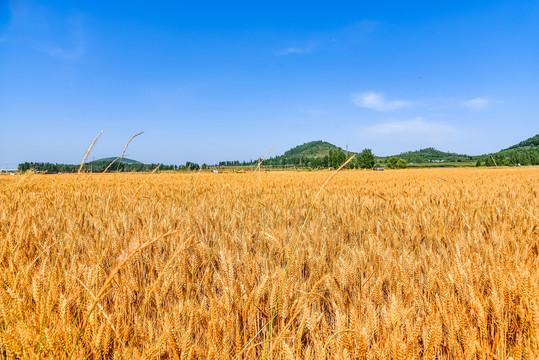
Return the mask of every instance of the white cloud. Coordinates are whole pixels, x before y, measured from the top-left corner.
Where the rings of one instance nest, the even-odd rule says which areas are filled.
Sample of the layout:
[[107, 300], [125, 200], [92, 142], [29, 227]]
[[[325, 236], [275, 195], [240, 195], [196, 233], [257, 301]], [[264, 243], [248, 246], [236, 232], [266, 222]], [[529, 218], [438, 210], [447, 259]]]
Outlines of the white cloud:
[[300, 113], [312, 115], [319, 115], [326, 114], [330, 112], [329, 110], [326, 110], [314, 108], [301, 108], [297, 110], [300, 112]]
[[8, 2], [11, 10], [12, 16], [5, 33], [0, 36], [0, 43], [8, 41], [13, 41], [28, 47], [36, 51], [41, 52], [53, 57], [68, 60], [75, 60], [79, 58], [87, 52], [84, 28], [84, 14], [80, 13], [73, 13], [67, 17], [59, 16], [46, 7], [27, 0], [21, 0]]
[[388, 147], [398, 145], [402, 151], [407, 147], [415, 148], [433, 146], [437, 147], [449, 144], [458, 137], [459, 131], [453, 127], [442, 123], [426, 121], [424, 118], [416, 118], [411, 120], [394, 121], [390, 121], [365, 127], [362, 130], [362, 136], [367, 139], [380, 139], [387, 143]]
[[411, 134], [432, 135], [449, 132], [453, 132], [453, 128], [444, 124], [425, 121], [423, 118], [414, 118], [416, 119], [409, 120], [389, 122], [373, 125], [366, 128], [368, 132], [382, 135], [397, 134], [407, 135]]
[[490, 102], [490, 100], [486, 97], [477, 97], [463, 102], [462, 105], [471, 109], [475, 110], [479, 110], [484, 108], [488, 106]]
[[67, 60], [75, 60], [81, 57], [86, 51], [86, 47], [82, 41], [77, 41], [73, 48], [63, 48], [55, 46], [51, 46], [45, 51], [51, 56]]
[[289, 47], [281, 50], [277, 52], [277, 55], [282, 55], [301, 54], [305, 54], [311, 52], [313, 49], [313, 45], [307, 45], [309, 46], [299, 47]]
[[68, 28], [68, 32], [71, 42], [71, 46], [59, 47], [61, 46], [49, 46], [45, 51], [51, 56], [56, 57], [68, 60], [75, 60], [79, 58], [86, 53], [86, 46], [84, 38], [83, 25], [83, 21], [81, 16], [73, 16], [69, 18]]
[[364, 92], [366, 93], [356, 94], [352, 94], [352, 101], [356, 106], [378, 111], [390, 111], [413, 106], [415, 104], [411, 101], [397, 100], [390, 100], [386, 99], [384, 95], [380, 93], [372, 92]]
[[13, 16], [14, 17], [18, 18], [25, 15], [31, 10], [32, 6], [31, 2], [25, 1], [10, 1], [9, 0], [8, 5]]

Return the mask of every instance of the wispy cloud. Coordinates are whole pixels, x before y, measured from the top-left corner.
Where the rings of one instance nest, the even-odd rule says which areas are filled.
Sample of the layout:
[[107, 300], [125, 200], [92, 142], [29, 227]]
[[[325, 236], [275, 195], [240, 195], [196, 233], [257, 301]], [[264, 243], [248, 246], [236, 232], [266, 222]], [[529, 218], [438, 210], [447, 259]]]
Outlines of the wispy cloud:
[[297, 110], [300, 112], [300, 113], [312, 115], [320, 115], [330, 113], [331, 111], [326, 109], [308, 108], [301, 108]]
[[489, 98], [485, 97], [477, 97], [472, 99], [462, 102], [462, 105], [466, 107], [474, 110], [478, 110], [486, 108], [490, 103], [491, 102]]
[[279, 56], [288, 55], [298, 55], [312, 53], [310, 52], [328, 51], [332, 52], [337, 51], [341, 52], [356, 49], [364, 43], [369, 37], [380, 25], [378, 21], [364, 20], [345, 27], [322, 33], [311, 33], [309, 37], [292, 41], [293, 45], [281, 49], [274, 54]]
[[73, 47], [69, 47], [63, 48], [55, 46], [50, 46], [46, 51], [50, 56], [59, 58], [67, 60], [75, 60], [79, 58], [86, 52], [86, 48], [84, 45], [84, 43], [79, 41]]
[[62, 47], [58, 46], [49, 46], [45, 51], [51, 56], [67, 60], [75, 60], [79, 58], [86, 53], [86, 45], [84, 37], [83, 26], [83, 21], [80, 16], [70, 17], [68, 26], [71, 45]]
[[414, 119], [390, 120], [361, 128], [359, 134], [366, 142], [383, 144], [382, 149], [387, 155], [404, 151], [413, 150], [428, 147], [434, 147], [439, 149], [448, 150], [457, 142], [461, 141], [466, 132], [452, 125], [427, 119], [422, 117], [412, 118]]
[[276, 55], [283, 56], [283, 55], [300, 54], [304, 54], [309, 53], [313, 50], [314, 46], [314, 45], [311, 44], [306, 46], [300, 47], [288, 47], [278, 51]]
[[33, 5], [28, 1], [8, 1], [8, 6], [10, 10], [13, 17], [18, 18], [27, 14]]
[[382, 112], [395, 110], [403, 108], [410, 107], [414, 105], [414, 103], [410, 101], [400, 100], [390, 100], [386, 99], [384, 95], [380, 93], [374, 92], [367, 92], [359, 94], [352, 94], [352, 101], [356, 106]]
[[367, 127], [365, 130], [371, 133], [382, 135], [391, 135], [395, 134], [402, 135], [417, 134], [422, 136], [429, 135], [437, 135], [455, 131], [453, 128], [444, 124], [433, 122], [429, 122], [420, 117], [410, 120], [396, 121], [377, 124]]
[[364, 138], [372, 140], [382, 140], [390, 147], [394, 144], [398, 144], [401, 151], [408, 147], [412, 148], [433, 146], [438, 147], [450, 144], [459, 137], [459, 130], [449, 125], [443, 123], [428, 121], [423, 118], [419, 117], [411, 120], [390, 121], [369, 126], [362, 128], [361, 133]]
[[65, 60], [74, 60], [78, 59], [87, 52], [84, 27], [84, 14], [80, 13], [73, 13], [67, 17], [60, 16], [41, 4], [26, 0], [16, 0], [8, 2], [10, 11], [12, 16], [5, 33], [1, 35], [0, 42], [5, 42], [10, 41], [30, 48], [53, 57]]

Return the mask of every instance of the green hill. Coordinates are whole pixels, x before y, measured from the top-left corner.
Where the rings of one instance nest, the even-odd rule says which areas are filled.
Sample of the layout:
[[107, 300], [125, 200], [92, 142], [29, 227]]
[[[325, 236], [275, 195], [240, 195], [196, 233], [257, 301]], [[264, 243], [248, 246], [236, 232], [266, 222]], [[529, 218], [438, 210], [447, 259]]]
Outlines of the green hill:
[[507, 166], [524, 165], [539, 165], [539, 134], [538, 134], [519, 143], [502, 150], [495, 153], [488, 154], [477, 157], [488, 166], [501, 165]]
[[[332, 153], [339, 154], [339, 156], [345, 157], [345, 153], [343, 149], [328, 142], [319, 140], [305, 143], [297, 146], [286, 151], [283, 155], [267, 158], [264, 162], [265, 165], [278, 166], [294, 166], [320, 168], [331, 166]], [[223, 165], [233, 165], [240, 162], [222, 162]], [[252, 165], [258, 163], [254, 161], [250, 163], [246, 163], [246, 165]], [[349, 152], [350, 156], [354, 152]]]
[[[91, 161], [87, 164], [97, 163], [100, 163], [105, 162], [110, 163], [116, 159], [116, 157], [106, 157], [108, 158], [103, 158]], [[141, 162], [134, 160], [130, 159], [123, 157], [125, 158], [122, 158], [121, 162], [125, 164], [142, 164]], [[119, 160], [120, 159], [116, 160], [119, 161]]]
[[323, 141], [319, 140], [317, 141], [313, 141], [299, 145], [285, 152], [283, 156], [288, 157], [322, 157], [328, 155], [330, 150], [342, 150], [342, 149], [330, 143]]
[[[523, 165], [534, 165], [539, 163], [539, 134], [538, 134], [519, 143], [494, 153], [482, 155], [471, 155], [452, 153], [440, 151], [431, 147], [415, 151], [404, 152], [394, 156], [404, 159], [409, 163], [421, 164], [426, 163], [442, 163], [475, 162], [479, 160], [488, 165], [494, 165], [494, 161], [498, 165], [504, 165], [508, 166], [520, 164]], [[377, 158], [377, 162], [386, 162], [390, 157], [381, 157]]]
[[[392, 157], [406, 160], [410, 164], [418, 164], [414, 166], [459, 166], [454, 163], [460, 163], [466, 167], [479, 161], [484, 165], [491, 166], [495, 164], [508, 166], [520, 164], [525, 165], [539, 165], [539, 134], [530, 138], [508, 148], [492, 154], [472, 155], [444, 152], [431, 147], [413, 151], [404, 152], [393, 156], [375, 157], [376, 164], [385, 164]], [[305, 143], [294, 147], [288, 150], [281, 155], [265, 159], [264, 165], [279, 167], [287, 166], [321, 168], [334, 167], [335, 162], [342, 163], [346, 157], [343, 149], [326, 141], [319, 140]], [[258, 161], [253, 160], [249, 162], [231, 161], [223, 161], [218, 164], [225, 166], [256, 165]], [[351, 162], [350, 167], [357, 166], [357, 159]], [[348, 156], [359, 153], [349, 151]]]
[[[394, 156], [400, 159], [405, 159], [408, 163], [423, 164], [421, 163], [456, 162], [470, 162], [474, 161], [474, 157], [469, 155], [445, 152], [444, 152], [431, 147], [415, 151], [404, 152]], [[381, 162], [385, 162], [391, 157], [390, 156], [386, 157], [380, 157], [376, 159]]]
[[[328, 142], [319, 140], [302, 144], [288, 150], [281, 155], [264, 159], [264, 165], [277, 166], [275, 167], [286, 166], [315, 167], [313, 168], [327, 167], [330, 162], [330, 156], [332, 152], [341, 152], [345, 157], [343, 149]], [[252, 160], [249, 162], [242, 162], [235, 160], [237, 161], [223, 161], [218, 164], [222, 166], [256, 165], [259, 160]], [[350, 155], [354, 153], [349, 152]]]

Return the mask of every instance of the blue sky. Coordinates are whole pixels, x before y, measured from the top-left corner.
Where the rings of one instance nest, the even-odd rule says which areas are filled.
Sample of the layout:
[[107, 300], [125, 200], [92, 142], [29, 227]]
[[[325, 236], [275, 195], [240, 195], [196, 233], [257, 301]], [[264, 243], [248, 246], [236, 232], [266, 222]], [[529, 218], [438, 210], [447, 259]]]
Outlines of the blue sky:
[[324, 140], [357, 151], [370, 147], [376, 155], [388, 155], [430, 146], [446, 151], [473, 154], [493, 152], [539, 133], [539, 1], [457, 1], [251, 2], [46, 1], [0, 0], [0, 167], [26, 161], [41, 161], [78, 163], [95, 135], [104, 130], [90, 157], [118, 156], [131, 135], [144, 130], [144, 134], [131, 142], [127, 156], [144, 162], [183, 163], [187, 161], [214, 163], [223, 160], [246, 160], [264, 155], [271, 146], [275, 156], [294, 146], [312, 140]]

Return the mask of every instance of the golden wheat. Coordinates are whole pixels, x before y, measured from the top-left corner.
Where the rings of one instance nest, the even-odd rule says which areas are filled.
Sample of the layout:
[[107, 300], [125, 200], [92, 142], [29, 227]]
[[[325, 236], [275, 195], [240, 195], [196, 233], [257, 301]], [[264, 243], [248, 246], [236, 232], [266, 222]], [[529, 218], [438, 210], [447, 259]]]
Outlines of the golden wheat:
[[0, 354], [1, 358], [214, 359], [381, 359], [535, 359], [539, 357], [539, 169], [530, 168], [511, 169], [437, 169], [376, 172], [342, 171], [317, 194], [331, 173], [262, 172], [254, 178], [251, 174], [188, 174], [27, 175], [0, 178]]

